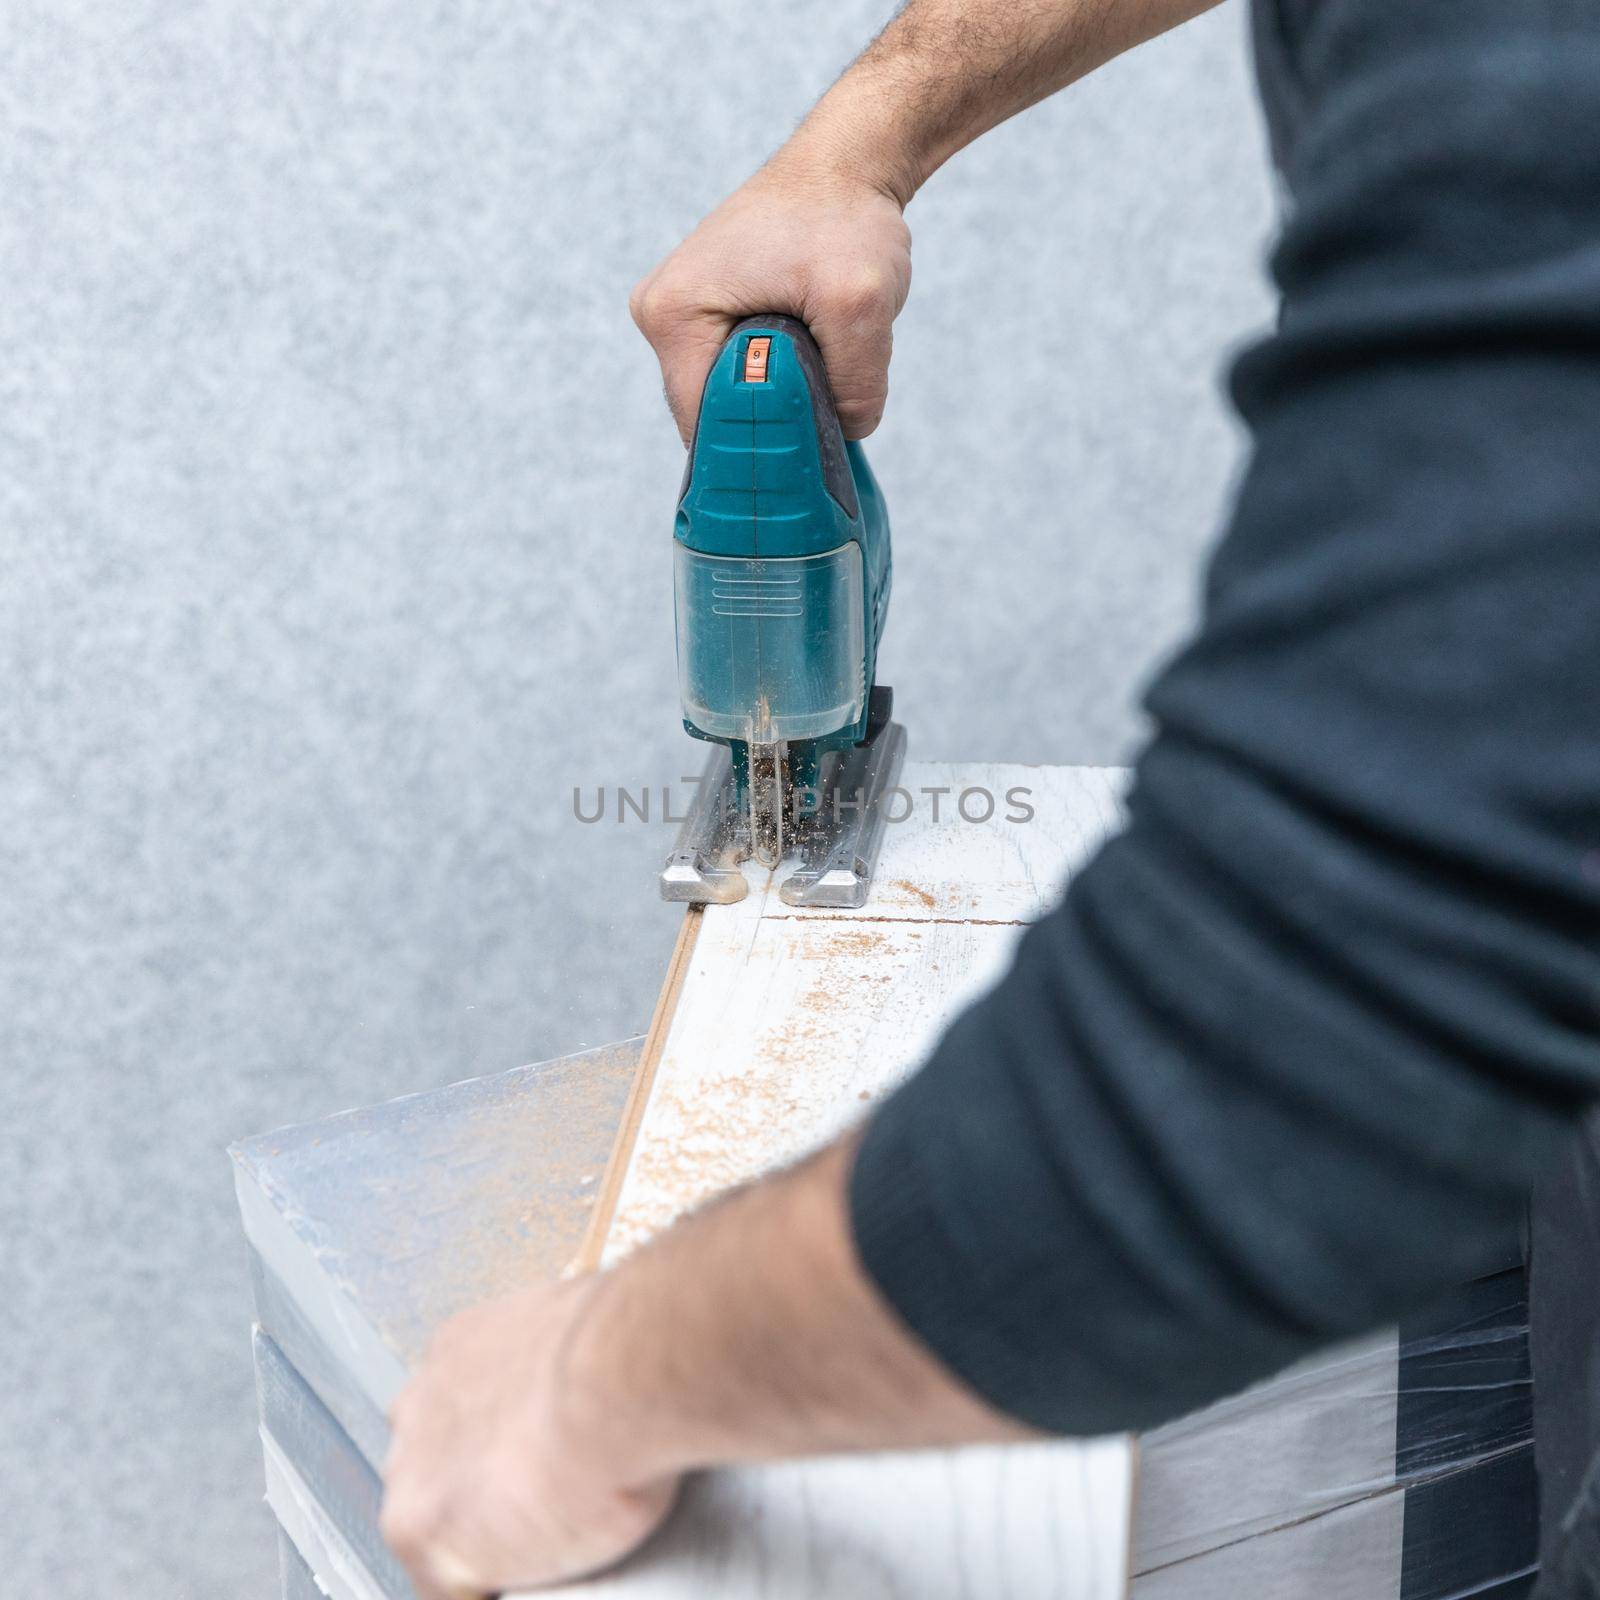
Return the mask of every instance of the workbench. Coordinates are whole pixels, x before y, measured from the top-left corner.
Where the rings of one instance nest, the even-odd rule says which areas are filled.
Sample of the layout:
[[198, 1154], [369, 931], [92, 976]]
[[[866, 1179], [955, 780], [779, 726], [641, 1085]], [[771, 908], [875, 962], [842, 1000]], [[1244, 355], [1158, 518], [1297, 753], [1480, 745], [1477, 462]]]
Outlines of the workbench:
[[[689, 911], [648, 1029], [629, 1041], [244, 1141], [233, 1152], [256, 1293], [255, 1348], [269, 1501], [285, 1537], [284, 1594], [300, 1600], [308, 1579], [336, 1600], [408, 1600], [410, 1588], [376, 1532], [386, 1407], [440, 1321], [477, 1300], [573, 1269], [614, 1262], [703, 1197], [802, 1154], [859, 1116], [917, 1065], [950, 1016], [1003, 971], [1014, 941], [1117, 822], [1124, 775], [1112, 769], [908, 764], [868, 905], [855, 911], [787, 907], [755, 871], [743, 902]], [[776, 1464], [699, 1477], [669, 1526], [633, 1563], [581, 1591], [608, 1600], [695, 1600], [719, 1596], [1059, 1596], [1061, 1600], [1245, 1600], [1425, 1600], [1512, 1576], [1523, 1545], [1452, 1536], [1450, 1560], [1406, 1554], [1418, 1526], [1462, 1529], [1464, 1505], [1519, 1511], [1530, 1500], [1525, 1291], [1514, 1251], [1498, 1275], [1469, 1287], [1420, 1330], [1389, 1330], [1319, 1358], [1140, 1441], [1137, 1494], [1132, 1442], [1118, 1439]], [[1425, 1416], [1407, 1395], [1446, 1396]]]

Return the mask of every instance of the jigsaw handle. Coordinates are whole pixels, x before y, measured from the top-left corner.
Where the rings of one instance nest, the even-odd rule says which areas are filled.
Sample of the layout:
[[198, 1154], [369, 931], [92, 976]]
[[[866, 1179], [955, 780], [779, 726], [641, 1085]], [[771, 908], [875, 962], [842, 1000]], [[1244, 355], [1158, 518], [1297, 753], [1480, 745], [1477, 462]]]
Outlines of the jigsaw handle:
[[756, 371], [770, 365], [770, 346], [763, 338], [768, 329], [789, 341], [809, 391], [813, 420], [817, 436], [826, 490], [852, 520], [860, 514], [850, 449], [846, 444], [821, 351], [805, 322], [785, 315], [746, 318], [731, 331], [728, 343], [745, 342], [742, 372], [750, 382], [752, 349], [756, 352]]
[[754, 400], [751, 390], [759, 388], [770, 409], [782, 398], [798, 399], [809, 411], [823, 487], [851, 523], [861, 514], [857, 479], [866, 464], [858, 445], [845, 443], [821, 351], [805, 322], [785, 314], [769, 314], [744, 318], [731, 330], [706, 379], [679, 502], [687, 496], [696, 473], [702, 435], [712, 430], [732, 412], [742, 413], [741, 399]]
[[706, 379], [675, 519], [674, 561], [680, 689], [686, 726], [698, 736], [747, 746], [825, 740], [848, 744], [863, 736], [889, 579], [888, 521], [882, 498], [859, 445], [845, 442], [820, 351], [803, 321], [777, 314], [745, 318], [731, 330]]

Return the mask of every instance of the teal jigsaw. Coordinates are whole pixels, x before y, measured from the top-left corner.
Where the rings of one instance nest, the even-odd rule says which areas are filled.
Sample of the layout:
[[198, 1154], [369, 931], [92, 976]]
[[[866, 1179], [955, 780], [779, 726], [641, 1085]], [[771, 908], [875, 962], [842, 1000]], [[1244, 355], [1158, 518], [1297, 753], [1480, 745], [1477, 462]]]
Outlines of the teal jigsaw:
[[743, 822], [743, 835], [721, 840], [723, 854], [743, 852], [773, 868], [809, 823], [813, 833], [831, 768], [830, 755], [872, 746], [889, 721], [892, 697], [874, 681], [893, 577], [887, 504], [859, 443], [844, 440], [819, 350], [804, 324], [788, 316], [746, 318], [731, 332], [707, 378], [676, 512], [673, 549], [677, 655], [684, 727], [692, 736], [728, 747], [731, 810]]

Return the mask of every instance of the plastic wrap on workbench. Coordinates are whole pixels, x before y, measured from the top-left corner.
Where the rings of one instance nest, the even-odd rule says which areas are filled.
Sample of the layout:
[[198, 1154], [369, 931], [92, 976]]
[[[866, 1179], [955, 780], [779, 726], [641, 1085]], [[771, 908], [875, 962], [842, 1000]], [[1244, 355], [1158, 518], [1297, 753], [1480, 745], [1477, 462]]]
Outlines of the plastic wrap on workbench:
[[[1389, 1492], [1404, 1490], [1493, 1461], [1532, 1442], [1532, 1413], [1526, 1273], [1519, 1267], [1463, 1286], [1399, 1328], [1321, 1354], [1227, 1400], [1150, 1434], [1141, 1441], [1140, 1484], [1135, 1515], [1134, 1572], [1153, 1572]], [[1504, 1508], [1513, 1525], [1521, 1527], [1525, 1508], [1521, 1502]], [[1489, 1474], [1481, 1483], [1510, 1484]]]
[[1531, 1441], [1533, 1420], [1528, 1279], [1520, 1268], [1468, 1284], [1431, 1309], [1400, 1325], [1396, 1476], [1404, 1482], [1456, 1469]]
[[322, 1288], [368, 1326], [403, 1366], [421, 1356], [432, 1332], [447, 1316], [475, 1302], [561, 1273], [578, 1248], [633, 1078], [642, 1042], [638, 1038], [413, 1095], [240, 1141], [232, 1150], [247, 1233], [259, 1252], [251, 1217], [273, 1224]]
[[345, 1363], [306, 1318], [293, 1294], [252, 1248], [249, 1253], [257, 1325], [317, 1397], [372, 1466], [380, 1468], [390, 1443], [386, 1415], [377, 1407]]
[[[399, 1563], [382, 1538], [378, 1525], [383, 1486], [377, 1473], [271, 1339], [258, 1329], [253, 1342], [261, 1429], [270, 1460], [274, 1451], [288, 1470], [276, 1493], [294, 1498], [305, 1518], [330, 1525], [347, 1552], [347, 1564], [358, 1568], [364, 1587], [394, 1600], [414, 1600], [414, 1591]], [[283, 1521], [288, 1507], [274, 1506]]]
[[1135, 1577], [1131, 1600], [1462, 1600], [1466, 1596], [1519, 1600], [1530, 1592], [1534, 1581], [1536, 1510], [1531, 1444], [1461, 1471], [1393, 1489]]

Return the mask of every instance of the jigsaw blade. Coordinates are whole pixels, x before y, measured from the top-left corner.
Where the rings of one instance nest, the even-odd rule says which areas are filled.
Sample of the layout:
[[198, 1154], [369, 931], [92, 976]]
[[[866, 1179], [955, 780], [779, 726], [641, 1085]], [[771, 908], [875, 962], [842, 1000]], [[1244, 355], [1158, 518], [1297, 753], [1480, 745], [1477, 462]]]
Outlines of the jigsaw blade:
[[786, 772], [785, 746], [781, 743], [752, 743], [749, 747], [749, 817], [751, 853], [760, 864], [769, 869], [776, 869], [783, 859], [785, 846]]

